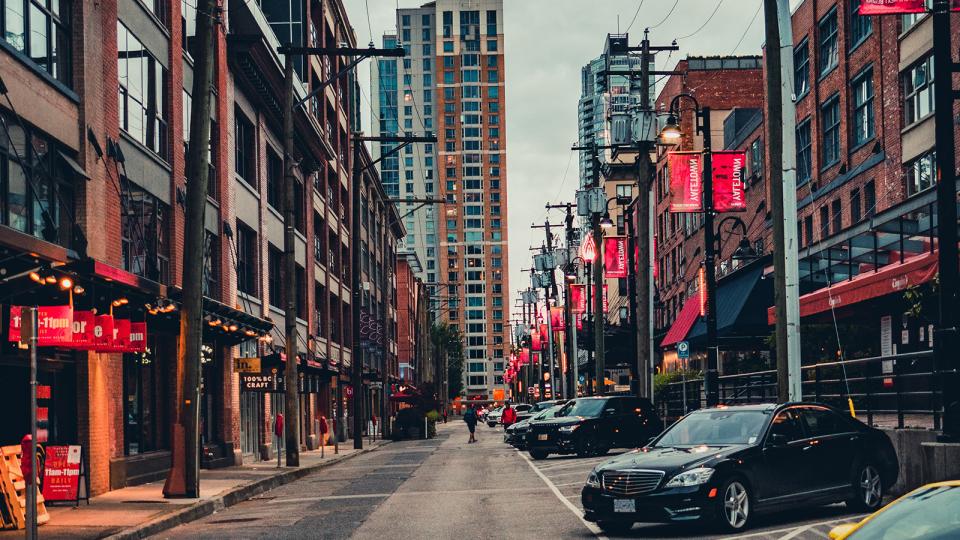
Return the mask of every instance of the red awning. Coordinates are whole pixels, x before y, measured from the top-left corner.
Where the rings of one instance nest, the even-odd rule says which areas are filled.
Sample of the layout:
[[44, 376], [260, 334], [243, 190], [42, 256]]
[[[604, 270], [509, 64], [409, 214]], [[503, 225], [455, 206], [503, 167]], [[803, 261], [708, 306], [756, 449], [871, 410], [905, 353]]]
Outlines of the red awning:
[[671, 346], [685, 338], [699, 316], [700, 304], [698, 297], [690, 297], [684, 304], [676, 319], [660, 344], [661, 348]]
[[[818, 290], [800, 297], [800, 315], [803, 317], [851, 305], [871, 299], [902, 291], [910, 287], [924, 283], [932, 279], [938, 271], [938, 252], [927, 253], [905, 259], [903, 263], [890, 264], [875, 272], [864, 273], [851, 280], [838, 283], [832, 286]], [[776, 323], [775, 307], [769, 307], [768, 312], [768, 321], [771, 325]]]

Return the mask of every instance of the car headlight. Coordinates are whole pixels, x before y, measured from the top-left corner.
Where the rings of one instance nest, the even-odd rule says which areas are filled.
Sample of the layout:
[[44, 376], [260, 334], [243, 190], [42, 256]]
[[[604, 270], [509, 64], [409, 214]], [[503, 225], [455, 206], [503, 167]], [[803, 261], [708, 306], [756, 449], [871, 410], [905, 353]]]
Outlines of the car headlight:
[[559, 428], [559, 432], [564, 433], [571, 433], [575, 431], [581, 425], [579, 424], [572, 424], [574, 425], [563, 426]]
[[588, 476], [586, 483], [587, 488], [588, 487], [600, 489], [601, 485], [600, 476], [596, 470], [592, 470]]
[[707, 483], [715, 472], [714, 468], [704, 467], [699, 467], [681, 473], [673, 477], [666, 485], [666, 487], [685, 487], [701, 485]]

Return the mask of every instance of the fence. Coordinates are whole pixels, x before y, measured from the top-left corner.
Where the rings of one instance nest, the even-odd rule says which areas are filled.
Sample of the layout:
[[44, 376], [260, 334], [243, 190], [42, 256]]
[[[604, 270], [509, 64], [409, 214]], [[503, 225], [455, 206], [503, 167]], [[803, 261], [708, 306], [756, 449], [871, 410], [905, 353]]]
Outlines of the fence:
[[[843, 409], [848, 408], [847, 399], [852, 398], [857, 415], [869, 424], [887, 427], [925, 427], [939, 430], [941, 426], [940, 409], [940, 393], [935, 374], [932, 350], [913, 353], [815, 364], [801, 367], [803, 400], [825, 403]], [[777, 401], [777, 371], [770, 370], [741, 374], [720, 376], [718, 386], [720, 403], [729, 405], [773, 402]], [[702, 378], [666, 384], [656, 397], [661, 416], [669, 422], [704, 405], [705, 399]]]

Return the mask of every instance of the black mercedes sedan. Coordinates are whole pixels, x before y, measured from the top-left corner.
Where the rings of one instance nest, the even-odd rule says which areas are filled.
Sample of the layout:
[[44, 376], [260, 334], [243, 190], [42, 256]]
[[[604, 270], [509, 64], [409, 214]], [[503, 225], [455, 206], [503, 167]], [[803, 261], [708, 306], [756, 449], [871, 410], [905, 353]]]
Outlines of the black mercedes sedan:
[[726, 531], [743, 531], [755, 515], [803, 505], [818, 505], [843, 502], [860, 512], [879, 509], [884, 492], [895, 483], [900, 469], [893, 445], [885, 434], [825, 405], [813, 403], [791, 403], [778, 405], [723, 406], [695, 411], [680, 419], [647, 446], [616, 457], [594, 468], [580, 494], [586, 518], [609, 532], [626, 531], [636, 522], [671, 522], [712, 521]]

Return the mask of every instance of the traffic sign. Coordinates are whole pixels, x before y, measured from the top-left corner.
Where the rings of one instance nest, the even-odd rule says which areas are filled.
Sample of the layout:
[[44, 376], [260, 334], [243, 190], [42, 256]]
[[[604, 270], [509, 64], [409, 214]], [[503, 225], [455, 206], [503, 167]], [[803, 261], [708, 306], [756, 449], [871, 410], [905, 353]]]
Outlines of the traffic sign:
[[677, 350], [678, 358], [685, 359], [689, 358], [690, 353], [689, 346], [689, 342], [685, 341], [681, 341], [677, 343]]

